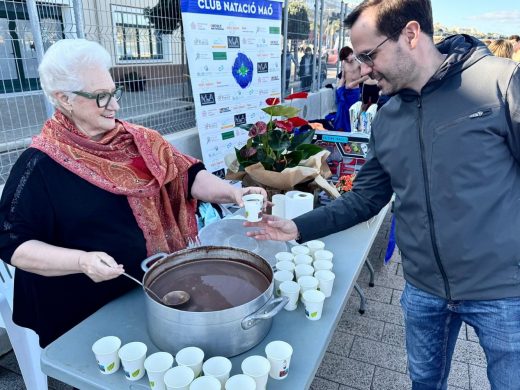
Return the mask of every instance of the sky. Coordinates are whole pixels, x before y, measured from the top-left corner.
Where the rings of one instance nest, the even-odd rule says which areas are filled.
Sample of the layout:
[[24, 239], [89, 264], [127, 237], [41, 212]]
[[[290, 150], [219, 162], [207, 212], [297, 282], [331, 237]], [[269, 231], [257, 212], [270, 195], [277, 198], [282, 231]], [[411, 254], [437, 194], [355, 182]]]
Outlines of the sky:
[[499, 33], [508, 36], [514, 34], [520, 35], [520, 0], [431, 0], [432, 4], [434, 23], [440, 23], [448, 27], [473, 27], [484, 33]]

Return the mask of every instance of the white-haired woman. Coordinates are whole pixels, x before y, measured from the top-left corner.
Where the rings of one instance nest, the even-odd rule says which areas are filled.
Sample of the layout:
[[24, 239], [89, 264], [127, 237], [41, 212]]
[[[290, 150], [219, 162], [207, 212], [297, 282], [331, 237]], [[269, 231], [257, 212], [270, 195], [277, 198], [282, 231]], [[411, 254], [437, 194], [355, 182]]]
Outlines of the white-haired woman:
[[122, 90], [116, 87], [109, 71], [111, 59], [107, 51], [97, 43], [81, 39], [57, 41], [45, 54], [39, 69], [42, 88], [56, 109], [55, 114], [44, 124], [41, 132], [17, 161], [5, 186], [0, 204], [0, 257], [17, 268], [15, 282], [13, 319], [19, 325], [33, 329], [40, 336], [40, 345], [44, 347], [105, 304], [136, 286], [124, 278], [118, 278], [124, 271], [141, 278], [140, 261], [149, 255], [159, 252], [172, 252], [186, 247], [187, 241], [197, 235], [195, 213], [197, 200], [219, 203], [235, 202], [240, 204], [245, 193], [266, 193], [263, 189], [254, 187], [237, 189], [207, 172], [202, 163], [177, 151], [155, 131], [116, 119]]

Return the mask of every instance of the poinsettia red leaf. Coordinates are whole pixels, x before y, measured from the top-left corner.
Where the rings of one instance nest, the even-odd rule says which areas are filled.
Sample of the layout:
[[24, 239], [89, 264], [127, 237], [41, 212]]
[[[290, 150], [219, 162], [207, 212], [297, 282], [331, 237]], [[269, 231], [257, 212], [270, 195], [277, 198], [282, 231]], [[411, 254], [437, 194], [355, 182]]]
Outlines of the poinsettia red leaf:
[[285, 100], [302, 99], [304, 99], [308, 97], [308, 93], [306, 92], [299, 92], [291, 94], [286, 97], [285, 96]]
[[266, 100], [266, 104], [270, 106], [272, 106], [276, 105], [280, 103], [280, 99], [278, 98], [267, 98]]
[[287, 121], [288, 121], [295, 127], [300, 127], [304, 125], [308, 124], [308, 122], [302, 118], [298, 117], [291, 117], [293, 118], [288, 118]]

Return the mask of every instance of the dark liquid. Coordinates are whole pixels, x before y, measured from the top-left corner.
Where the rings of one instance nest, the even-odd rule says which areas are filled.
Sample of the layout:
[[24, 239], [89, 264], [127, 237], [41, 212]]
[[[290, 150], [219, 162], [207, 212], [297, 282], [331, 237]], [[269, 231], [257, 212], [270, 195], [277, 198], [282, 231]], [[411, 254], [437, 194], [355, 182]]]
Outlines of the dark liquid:
[[268, 278], [259, 270], [247, 264], [238, 261], [209, 259], [193, 261], [176, 267], [159, 277], [153, 282], [152, 287], [160, 295], [175, 290], [182, 290], [188, 292], [191, 297], [187, 303], [176, 308], [180, 310], [196, 312], [218, 311], [242, 305], [256, 298], [266, 291], [270, 284]]

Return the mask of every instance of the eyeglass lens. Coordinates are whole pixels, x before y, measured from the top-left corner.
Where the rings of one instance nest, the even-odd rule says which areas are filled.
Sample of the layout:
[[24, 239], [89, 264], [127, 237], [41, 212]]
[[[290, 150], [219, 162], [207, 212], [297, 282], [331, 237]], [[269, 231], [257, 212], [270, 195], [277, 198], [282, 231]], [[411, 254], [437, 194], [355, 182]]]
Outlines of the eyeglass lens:
[[112, 97], [117, 101], [121, 99], [123, 91], [123, 89], [119, 88], [112, 92], [113, 93], [108, 92], [104, 92], [97, 94], [96, 100], [98, 107], [102, 108], [106, 108], [108, 105]]

